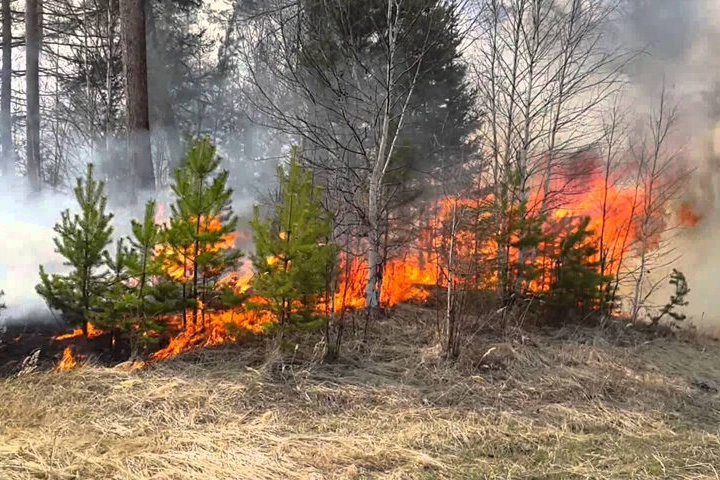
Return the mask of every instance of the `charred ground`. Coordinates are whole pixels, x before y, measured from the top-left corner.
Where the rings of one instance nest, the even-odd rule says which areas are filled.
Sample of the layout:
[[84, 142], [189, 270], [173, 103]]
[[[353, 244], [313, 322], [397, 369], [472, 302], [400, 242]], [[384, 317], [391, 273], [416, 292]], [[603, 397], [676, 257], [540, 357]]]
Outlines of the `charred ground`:
[[9, 479], [46, 478], [202, 479], [359, 478], [473, 479], [487, 478], [716, 478], [720, 447], [720, 346], [708, 339], [633, 330], [613, 321], [602, 328], [575, 327], [548, 330], [526, 329], [503, 334], [486, 329], [478, 333], [456, 364], [449, 365], [439, 357], [433, 311], [403, 306], [391, 317], [371, 325], [366, 342], [350, 341], [341, 360], [331, 364], [318, 363], [318, 350], [307, 337], [298, 351], [288, 346], [283, 354], [270, 339], [203, 350], [164, 361], [148, 369], [131, 371], [88, 364], [67, 373], [37, 373], [5, 379], [0, 384], [0, 477]]

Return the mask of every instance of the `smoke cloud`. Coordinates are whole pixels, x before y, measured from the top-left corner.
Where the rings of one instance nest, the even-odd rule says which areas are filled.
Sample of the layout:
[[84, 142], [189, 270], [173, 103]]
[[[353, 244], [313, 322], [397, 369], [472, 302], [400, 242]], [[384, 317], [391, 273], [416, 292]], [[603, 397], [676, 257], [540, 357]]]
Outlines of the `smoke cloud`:
[[[650, 106], [663, 85], [667, 87], [678, 107], [679, 121], [676, 136], [679, 140], [676, 149], [683, 152], [681, 156], [693, 170], [688, 187], [683, 194], [683, 200], [689, 201], [702, 219], [698, 225], [673, 234], [672, 247], [679, 260], [663, 269], [677, 268], [686, 274], [691, 291], [688, 297], [689, 305], [684, 309], [691, 322], [704, 331], [720, 332], [720, 297], [717, 286], [717, 278], [720, 271], [720, 255], [716, 239], [720, 233], [720, 116], [720, 57], [717, 53], [717, 47], [720, 43], [720, 0], [626, 0], [621, 36], [627, 44], [643, 51], [628, 69], [632, 91], [637, 99]], [[667, 302], [672, 291], [669, 286], [659, 291], [655, 301]]]

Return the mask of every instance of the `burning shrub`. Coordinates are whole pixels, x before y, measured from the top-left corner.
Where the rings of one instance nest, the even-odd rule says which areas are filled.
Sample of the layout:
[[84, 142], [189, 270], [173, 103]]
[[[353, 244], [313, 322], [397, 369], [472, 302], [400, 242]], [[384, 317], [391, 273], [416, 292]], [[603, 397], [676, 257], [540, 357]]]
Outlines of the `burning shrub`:
[[151, 332], [158, 333], [165, 329], [163, 323], [158, 320], [160, 316], [178, 311], [183, 308], [177, 283], [166, 281], [163, 256], [158, 246], [162, 240], [163, 228], [155, 222], [155, 202], [151, 201], [146, 204], [143, 222], [132, 221], [131, 227], [133, 235], [129, 240], [130, 247], [126, 247], [123, 238], [118, 243], [114, 257], [107, 256], [106, 263], [111, 273], [107, 294], [96, 317], [96, 324], [109, 330], [115, 335], [123, 333], [129, 336], [132, 357], [141, 345], [154, 342], [155, 337], [147, 334]]
[[255, 254], [251, 257], [257, 273], [253, 283], [256, 295], [263, 297], [263, 302], [253, 304], [254, 309], [271, 311], [277, 318], [280, 325], [291, 324], [315, 324], [317, 320], [321, 294], [327, 290], [328, 274], [335, 266], [337, 255], [336, 247], [328, 241], [332, 233], [332, 220], [330, 214], [321, 204], [322, 190], [312, 182], [312, 172], [301, 167], [297, 160], [297, 148], [293, 150], [288, 172], [279, 167], [277, 174], [279, 182], [279, 198], [271, 215], [266, 220], [261, 220], [260, 209], [256, 207], [254, 219], [251, 224], [255, 240]]
[[107, 273], [104, 268], [113, 229], [110, 223], [113, 215], [106, 212], [107, 198], [104, 194], [105, 183], [94, 180], [93, 173], [93, 165], [89, 164], [85, 178], [78, 178], [74, 193], [81, 213], [72, 215], [68, 209], [61, 213], [61, 222], [55, 225], [55, 230], [59, 236], [54, 238], [57, 252], [66, 259], [66, 265], [72, 268], [67, 275], [54, 274], [49, 276], [40, 265], [41, 282], [36, 288], [37, 292], [44, 298], [50, 307], [60, 310], [66, 320], [72, 324], [80, 326], [86, 336], [92, 313], [98, 308], [98, 302], [107, 292]]

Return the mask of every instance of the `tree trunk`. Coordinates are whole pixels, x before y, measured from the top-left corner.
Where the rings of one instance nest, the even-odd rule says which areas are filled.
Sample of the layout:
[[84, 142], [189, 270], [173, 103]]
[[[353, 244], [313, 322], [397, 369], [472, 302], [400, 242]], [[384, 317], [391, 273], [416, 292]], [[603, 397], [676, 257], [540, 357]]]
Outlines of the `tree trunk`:
[[14, 172], [14, 152], [12, 140], [12, 125], [11, 112], [12, 90], [12, 23], [11, 0], [2, 0], [2, 27], [3, 31], [2, 36], [3, 45], [1, 82], [2, 84], [0, 96], [0, 147], [2, 152], [2, 156], [0, 162], [0, 173], [4, 176], [11, 176]]
[[447, 299], [445, 320], [446, 342], [446, 354], [448, 358], [456, 359], [459, 353], [458, 337], [456, 312], [454, 307], [455, 302], [454, 277], [454, 258], [455, 238], [457, 226], [457, 200], [453, 202], [452, 215], [452, 219], [449, 244], [447, 274]]
[[134, 187], [141, 190], [153, 190], [155, 186], [155, 177], [151, 152], [147, 75], [146, 29], [145, 20], [145, 9], [144, 0], [119, 0], [120, 12], [127, 107], [128, 159], [134, 175]]
[[[161, 44], [165, 39], [159, 38], [154, 14], [150, 2], [146, 2], [147, 16], [146, 22], [147, 28], [148, 45], [147, 49], [151, 67], [148, 82], [149, 95], [152, 96], [154, 108], [152, 113], [153, 117], [154, 132], [157, 136], [158, 130], [167, 148], [166, 169], [171, 180], [176, 168], [180, 167], [183, 159], [183, 145], [168, 87], [171, 83], [171, 74], [166, 67], [167, 63], [165, 53], [162, 49]], [[155, 158], [158, 165], [158, 176], [160, 176], [160, 159]], [[162, 177], [158, 182], [163, 182]]]
[[41, 186], [40, 130], [39, 74], [39, 57], [41, 41], [41, 0], [26, 0], [26, 75], [27, 105], [27, 143], [26, 147], [27, 157], [27, 171], [30, 183], [34, 190], [40, 190]]
[[369, 311], [378, 308], [380, 299], [379, 282], [381, 263], [380, 247], [381, 245], [381, 235], [379, 221], [380, 214], [379, 209], [380, 183], [376, 178], [371, 178], [369, 190], [369, 200], [368, 207], [369, 227], [368, 238], [369, 242], [368, 251], [368, 280], [366, 290], [366, 307]]

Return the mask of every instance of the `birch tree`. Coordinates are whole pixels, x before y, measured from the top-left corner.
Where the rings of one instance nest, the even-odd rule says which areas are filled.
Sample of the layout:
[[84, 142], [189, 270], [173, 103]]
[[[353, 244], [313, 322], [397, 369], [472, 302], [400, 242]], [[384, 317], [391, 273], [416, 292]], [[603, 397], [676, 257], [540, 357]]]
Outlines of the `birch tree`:
[[[328, 3], [317, 0], [309, 0], [296, 4], [285, 3], [265, 5], [264, 13], [256, 16], [257, 39], [247, 37], [246, 56], [262, 54], [260, 65], [248, 62], [253, 94], [245, 98], [269, 119], [274, 127], [301, 140], [304, 161], [315, 169], [330, 194], [348, 215], [336, 214], [335, 218], [346, 218], [357, 225], [356, 235], [363, 237], [368, 273], [365, 300], [368, 310], [379, 307], [385, 258], [383, 244], [388, 232], [390, 211], [399, 189], [390, 180], [409, 170], [411, 162], [425, 161], [431, 165], [434, 153], [428, 140], [433, 132], [417, 127], [432, 114], [443, 115], [457, 128], [451, 129], [456, 138], [452, 143], [461, 144], [471, 104], [463, 83], [464, 70], [459, 67], [457, 11], [446, 3], [432, 0], [381, 0]], [[442, 74], [456, 76], [449, 80], [432, 76]]]
[[631, 141], [630, 150], [637, 169], [637, 181], [641, 196], [638, 203], [636, 240], [633, 246], [636, 253], [636, 266], [628, 273], [631, 284], [631, 319], [633, 323], [637, 322], [642, 312], [653, 307], [649, 303], [653, 295], [667, 279], [669, 275], [663, 273], [678, 257], [670, 243], [675, 225], [671, 225], [667, 213], [680, 192], [689, 173], [681, 158], [682, 151], [673, 135], [679, 121], [677, 106], [672, 103], [669, 93], [664, 85], [657, 97], [657, 103], [641, 121], [638, 137]]
[[562, 203], [562, 184], [572, 180], [561, 178], [562, 166], [570, 162], [574, 153], [588, 150], [602, 135], [594, 123], [607, 98], [618, 88], [620, 75], [630, 56], [610, 41], [608, 28], [618, 2], [594, 0], [488, 0], [478, 22], [477, 48], [473, 54], [482, 106], [489, 120], [481, 131], [486, 155], [492, 159], [492, 181], [495, 186], [496, 216], [498, 246], [497, 267], [499, 275], [498, 292], [505, 298], [522, 293], [523, 279], [514, 274], [533, 263], [536, 253], [529, 249], [515, 247], [513, 239], [523, 235], [514, 225], [523, 224], [527, 215], [541, 215]]
[[2, 0], [1, 4], [2, 26], [2, 70], [0, 74], [1, 91], [0, 92], [0, 148], [2, 152], [2, 161], [0, 161], [0, 171], [3, 176], [11, 175], [14, 170], [14, 153], [12, 137], [12, 20], [11, 0]]

